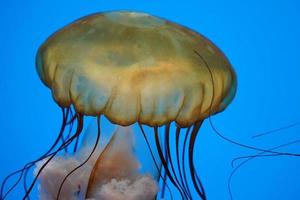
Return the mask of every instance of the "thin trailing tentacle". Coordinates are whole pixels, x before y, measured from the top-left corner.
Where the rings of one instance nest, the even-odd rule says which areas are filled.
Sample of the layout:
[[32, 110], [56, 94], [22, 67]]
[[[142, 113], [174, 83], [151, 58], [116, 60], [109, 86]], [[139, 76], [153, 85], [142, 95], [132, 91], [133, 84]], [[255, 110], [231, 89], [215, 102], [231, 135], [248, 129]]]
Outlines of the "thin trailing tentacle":
[[280, 132], [280, 131], [288, 129], [293, 128], [300, 125], [300, 122], [296, 122], [296, 123], [291, 124], [281, 127], [274, 129], [261, 133], [253, 135], [252, 138], [256, 138], [264, 136], [278, 132]]
[[[296, 154], [285, 152], [280, 152], [272, 150], [265, 149], [252, 146], [245, 144], [240, 143], [224, 136], [214, 125], [212, 122], [212, 101], [211, 101], [209, 109], [209, 115], [208, 117], [209, 123], [213, 131], [221, 138], [226, 141], [241, 147], [253, 150], [269, 153], [279, 154], [283, 155], [287, 155], [299, 157], [300, 155], [300, 154]], [[213, 88], [212, 95], [212, 99], [214, 99], [215, 92], [214, 89], [214, 85], [215, 85], [214, 81], [213, 74], [210, 67], [204, 58], [200, 53], [195, 50], [194, 51], [199, 57], [202, 60], [210, 75], [210, 78], [212, 82]]]
[[170, 194], [172, 200], [173, 200], [173, 196], [171, 191], [167, 183], [165, 178], [161, 175], [161, 170], [160, 170], [158, 165], [157, 163], [154, 155], [150, 144], [148, 140], [144, 130], [141, 124], [139, 124], [139, 126], [145, 140], [149, 150], [152, 158], [154, 162], [154, 163], [159, 175], [163, 182], [166, 186], [167, 187]]
[[178, 171], [181, 184], [182, 187], [185, 192], [190, 199], [192, 199], [192, 197], [190, 193], [187, 188], [183, 179], [182, 170], [180, 162], [179, 158], [180, 159], [179, 147], [180, 135], [181, 128], [178, 126], [176, 126], [176, 158]]
[[[67, 121], [70, 111], [70, 107], [66, 109], [66, 113], [64, 108], [63, 111], [63, 115], [65, 116], [65, 120], [63, 120], [63, 126], [65, 127], [67, 125]], [[61, 143], [64, 143], [65, 141], [63, 134], [64, 130], [62, 132], [61, 138], [60, 136], [61, 140]], [[66, 128], [62, 128], [64, 129]]]
[[[249, 156], [239, 157], [233, 160], [233, 161], [239, 159], [247, 159], [237, 165], [233, 170], [230, 175], [228, 179], [228, 183], [227, 184], [230, 197], [231, 200], [233, 200], [233, 196], [231, 188], [231, 182], [234, 175], [240, 168], [248, 162], [255, 158], [263, 156], [283, 156], [280, 154], [269, 154], [265, 155], [266, 152], [261, 152], [257, 154]], [[269, 149], [270, 150], [274, 150], [288, 146], [295, 144], [300, 142], [300, 140], [296, 140], [294, 141], [277, 146]]]
[[[70, 127], [69, 128], [69, 130], [67, 136], [64, 136], [64, 133], [62, 136], [62, 141], [61, 139], [62, 145], [69, 137], [69, 136], [71, 133], [73, 126], [73, 124], [76, 118], [76, 114], [74, 117], [73, 115], [72, 108], [70, 107], [68, 107], [67, 113], [67, 117], [66, 126]], [[64, 150], [67, 154], [68, 150], [68, 148], [66, 148], [68, 147], [64, 148]]]
[[[70, 134], [71, 135], [73, 130], [74, 122], [76, 119], [76, 115], [73, 116], [73, 113], [71, 108], [70, 110], [70, 119], [67, 123], [67, 124], [69, 127], [66, 137], [64, 137], [64, 141], [70, 138]], [[68, 146], [67, 146], [64, 148], [65, 152], [68, 152]]]
[[[64, 136], [64, 132], [67, 125], [67, 121], [70, 114], [70, 112], [71, 108], [69, 107], [65, 109], [62, 109], [63, 115], [63, 119], [60, 131], [59, 136], [61, 140], [62, 144], [64, 144], [65, 140]], [[23, 183], [23, 187], [26, 194], [28, 190], [27, 185], [27, 177], [29, 170], [32, 167], [28, 168], [27, 168], [24, 173]], [[28, 195], [27, 200], [30, 200], [30, 198]], [[67, 148], [63, 149], [67, 152]], [[52, 147], [54, 147], [53, 145]]]
[[76, 114], [73, 114], [73, 111], [71, 106], [70, 109], [70, 119], [71, 120], [67, 121], [67, 125], [68, 125], [74, 122], [77, 117], [76, 118]]
[[75, 141], [74, 147], [73, 150], [74, 154], [76, 152], [78, 147], [80, 136], [78, 136]]
[[208, 199], [206, 197], [206, 196], [203, 185], [199, 178], [198, 184], [196, 178], [195, 167], [193, 158], [194, 154], [194, 147], [197, 135], [199, 130], [202, 123], [202, 121], [196, 123], [195, 124], [192, 131], [190, 138], [189, 146], [188, 151], [189, 149], [189, 164], [190, 172], [193, 184], [196, 191], [200, 197], [204, 200]]
[[[214, 125], [212, 122], [212, 116], [211, 118], [212, 112], [212, 102], [211, 102], [209, 110], [209, 118], [208, 116], [209, 123], [212, 129], [219, 137], [228, 142], [241, 147], [257, 151], [261, 152], [258, 154], [263, 154], [268, 153], [273, 154], [277, 156], [283, 156], [283, 155], [299, 157], [300, 155], [300, 154], [291, 153], [287, 152], [284, 152], [274, 151], [278, 148], [268, 149], [260, 148], [240, 143], [236, 141], [224, 136]], [[199, 57], [202, 60], [210, 75], [211, 80], [213, 87], [212, 96], [212, 100], [214, 97], [214, 80], [212, 72], [209, 65], [201, 54], [195, 50], [194, 51]], [[254, 138], [269, 134], [275, 132], [285, 129], [286, 129], [299, 125], [299, 123], [294, 123], [294, 124], [284, 127], [280, 127], [282, 128], [272, 130], [267, 132], [255, 135], [254, 134]], [[229, 194], [230, 192], [230, 197], [232, 200], [232, 196], [230, 188], [230, 182], [232, 177], [236, 170], [242, 166], [246, 161], [245, 161], [239, 165], [232, 173], [229, 178], [228, 184]], [[253, 158], [248, 158], [251, 159]]]
[[182, 165], [183, 171], [183, 175], [185, 186], [186, 187], [189, 194], [191, 197], [191, 192], [188, 185], [187, 176], [186, 172], [189, 170], [186, 170], [185, 163], [186, 158], [185, 157], [186, 153], [185, 155], [187, 145], [188, 137], [190, 133], [191, 127], [188, 127], [186, 132], [185, 135], [183, 144], [182, 155], [183, 167]]
[[[68, 116], [67, 115], [65, 111], [65, 108], [61, 108], [62, 112], [62, 123], [60, 131], [58, 135], [58, 136], [53, 144], [46, 153], [45, 153], [39, 158], [26, 164], [25, 164], [23, 168], [14, 172], [10, 174], [6, 177], [5, 178], [1, 186], [1, 190], [0, 197], [1, 200], [4, 200], [11, 191], [18, 185], [22, 178], [22, 176], [25, 182], [26, 178], [26, 174], [29, 169], [37, 162], [47, 157], [50, 153], [57, 145], [62, 136], [66, 126], [66, 120]], [[4, 187], [9, 178], [17, 174], [21, 174], [20, 175], [17, 181], [9, 188], [7, 192], [3, 195], [4, 191]], [[25, 175], [23, 177], [23, 175], [25, 171]]]
[[51, 155], [47, 160], [41, 167], [38, 172], [24, 196], [23, 199], [23, 200], [27, 199], [27, 198], [31, 192], [39, 176], [43, 170], [47, 165], [56, 155], [59, 152], [64, 148], [72, 143], [72, 142], [81, 132], [83, 128], [83, 115], [79, 113], [77, 113], [77, 121], [78, 119], [77, 125], [77, 129], [75, 134], [71, 137], [54, 152]]
[[[66, 139], [69, 137], [66, 137], [65, 139], [64, 134], [65, 128], [68, 124], [68, 122], [67, 121], [70, 115], [71, 119], [73, 118], [72, 114], [72, 110], [71, 107], [65, 108], [67, 109], [62, 108], [63, 118], [63, 119], [60, 131], [59, 136], [61, 140], [61, 143], [64, 144]], [[28, 189], [27, 184], [27, 178], [29, 170], [32, 167], [27, 167], [29, 168], [25, 169], [23, 181], [23, 186], [25, 193], [26, 193]], [[70, 134], [71, 129], [72, 131], [73, 122], [76, 118], [75, 117], [70, 125], [69, 134]], [[68, 147], [64, 148], [64, 151], [67, 152], [67, 148]], [[30, 200], [30, 198], [28, 195], [27, 200]], [[53, 150], [54, 146], [53, 145], [50, 149], [52, 148]]]
[[[60, 186], [57, 194], [57, 198], [55, 199], [59, 200], [59, 197], [64, 184], [68, 177], [71, 175], [77, 170], [86, 164], [89, 160], [95, 151], [98, 145], [100, 138], [101, 131], [100, 128], [100, 116], [98, 116], [97, 119], [97, 135], [95, 144], [91, 152], [84, 162], [83, 162], [78, 166], [75, 168], [65, 176]], [[77, 138], [79, 137], [78, 135]]]
[[166, 154], [166, 158], [168, 158], [171, 168], [170, 174], [171, 172], [172, 174], [172, 175], [175, 179], [176, 182], [178, 186], [182, 191], [184, 195], [185, 198], [189, 198], [189, 197], [184, 188], [181, 184], [177, 176], [177, 174], [174, 167], [173, 163], [172, 154], [171, 156], [170, 141], [170, 124], [167, 124], [165, 128], [165, 133], [166, 139], [165, 144], [166, 142], [166, 148], [167, 152]]
[[181, 190], [181, 189], [177, 184], [171, 174], [168, 168], [167, 164], [163, 155], [163, 154], [160, 144], [158, 132], [158, 127], [156, 126], [154, 127], [154, 131], [156, 146], [157, 150], [161, 161], [164, 168], [165, 171], [166, 169], [166, 172], [170, 180], [177, 190], [179, 191], [181, 198], [184, 198], [184, 195], [182, 191]]
[[[164, 141], [165, 149], [165, 154], [167, 166], [169, 165], [169, 159], [167, 155], [167, 149], [166, 144], [167, 138], [165, 133], [165, 143]], [[165, 195], [165, 190], [166, 184], [165, 186], [164, 181], [162, 185], [161, 195], [161, 199], [164, 199]], [[167, 182], [168, 177], [166, 171], [167, 170], [163, 170], [163, 174], [164, 180], [166, 180]]]

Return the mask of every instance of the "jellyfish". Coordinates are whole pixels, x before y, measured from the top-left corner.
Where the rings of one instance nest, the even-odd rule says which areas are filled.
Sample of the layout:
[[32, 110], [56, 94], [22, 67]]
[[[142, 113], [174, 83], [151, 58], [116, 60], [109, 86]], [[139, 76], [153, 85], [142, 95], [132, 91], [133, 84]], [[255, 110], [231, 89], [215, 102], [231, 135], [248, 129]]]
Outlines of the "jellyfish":
[[[97, 199], [101, 200], [112, 199], [126, 199], [130, 200], [158, 198], [158, 192], [162, 192], [161, 199], [165, 198], [164, 193], [166, 188], [175, 187], [181, 199], [207, 199], [204, 186], [198, 173], [198, 168], [194, 162], [195, 142], [203, 121], [208, 117], [224, 110], [234, 98], [236, 87], [236, 75], [229, 61], [219, 48], [202, 35], [186, 27], [162, 18], [139, 12], [121, 11], [113, 11], [93, 14], [82, 18], [64, 27], [53, 34], [40, 46], [36, 58], [36, 69], [41, 80], [51, 91], [54, 100], [62, 109], [62, 125], [56, 140], [50, 149], [38, 159], [28, 163], [20, 170], [14, 173], [21, 173], [24, 179], [25, 194], [23, 199], [28, 199], [37, 181], [39, 181], [40, 199]], [[148, 164], [140, 161], [134, 153], [139, 147], [132, 126], [138, 127], [150, 154], [143, 160], [149, 160]], [[100, 118], [107, 118], [110, 123], [118, 126], [109, 138], [105, 136], [101, 128]], [[96, 127], [91, 131], [84, 131], [84, 123], [87, 117], [96, 118]], [[26, 175], [32, 166], [36, 166], [33, 181], [27, 186]], [[154, 166], [148, 173], [141, 173], [139, 169], [148, 165]], [[93, 139], [86, 139], [91, 132], [95, 133]], [[1, 187], [1, 200], [6, 197]]]

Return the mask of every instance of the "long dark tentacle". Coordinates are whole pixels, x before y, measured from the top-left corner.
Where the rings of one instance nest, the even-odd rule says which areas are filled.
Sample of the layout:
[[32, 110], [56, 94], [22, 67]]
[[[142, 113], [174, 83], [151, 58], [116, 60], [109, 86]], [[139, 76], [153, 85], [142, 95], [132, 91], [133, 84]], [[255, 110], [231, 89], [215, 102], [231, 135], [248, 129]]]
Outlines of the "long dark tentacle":
[[76, 118], [76, 114], [73, 113], [72, 107], [70, 107], [70, 118], [68, 122], [67, 120], [67, 125], [68, 125], [74, 122], [77, 117]]
[[[234, 175], [238, 170], [239, 169], [248, 162], [255, 158], [263, 156], [282, 156], [282, 154], [271, 154], [263, 155], [267, 152], [261, 152], [255, 155], [247, 156], [243, 157], [239, 157], [236, 159], [247, 158], [247, 159], [242, 162], [235, 167], [231, 173], [228, 179], [228, 183], [227, 184], [230, 197], [231, 200], [233, 200], [233, 197], [231, 187], [231, 182]], [[296, 140], [294, 141], [277, 146], [269, 149], [271, 151], [281, 148], [298, 143], [300, 142], [300, 140]]]
[[[168, 140], [166, 134], [165, 135], [165, 140], [164, 144], [165, 148], [165, 154], [167, 166], [169, 165], [169, 157], [167, 155], [168, 151], [167, 153], [166, 141]], [[165, 192], [166, 184], [163, 183], [162, 186], [161, 195], [161, 199], [164, 199], [165, 197]], [[167, 182], [168, 177], [166, 172], [167, 171], [163, 170], [163, 174], [164, 180], [166, 180]]]
[[[72, 109], [70, 109], [70, 119], [67, 123], [67, 124], [69, 127], [66, 137], [64, 137], [64, 141], [67, 141], [65, 140], [69, 139], [70, 135], [71, 135], [73, 130], [74, 122], [76, 119], [76, 115], [73, 115]], [[65, 152], [68, 152], [68, 146], [67, 146], [64, 148]]]
[[[300, 154], [296, 154], [285, 152], [279, 152], [261, 148], [255, 147], [245, 144], [240, 143], [226, 137], [216, 128], [212, 122], [212, 103], [214, 102], [211, 102], [209, 110], [209, 115], [208, 119], [211, 127], [216, 134], [221, 138], [226, 141], [236, 145], [242, 147], [253, 150], [269, 153], [279, 154], [283, 155], [287, 155], [299, 157], [300, 155]], [[210, 67], [204, 58], [200, 53], [195, 50], [194, 51], [199, 57], [203, 62], [208, 71], [209, 72], [213, 87], [212, 95], [212, 99], [214, 99], [215, 92], [214, 91], [214, 81], [213, 74]]]
[[204, 200], [208, 199], [206, 197], [206, 196], [203, 185], [200, 181], [200, 178], [197, 184], [197, 182], [196, 178], [195, 167], [193, 158], [194, 154], [194, 147], [197, 135], [202, 123], [202, 121], [196, 123], [195, 124], [192, 131], [189, 144], [189, 164], [190, 172], [193, 184], [196, 191], [200, 197]]
[[76, 152], [78, 147], [80, 137], [79, 135], [76, 139], [73, 150], [74, 154]]
[[163, 155], [163, 154], [160, 144], [158, 131], [158, 127], [154, 127], [154, 131], [155, 137], [156, 147], [161, 161], [164, 168], [165, 171], [166, 169], [166, 172], [170, 180], [174, 186], [179, 192], [182, 199], [183, 198], [184, 200], [184, 194], [181, 190], [181, 189], [177, 184], [171, 174], [168, 168], [167, 164]]
[[[179, 178], [178, 180], [177, 174], [175, 170], [172, 157], [171, 153], [170, 144], [170, 124], [167, 124], [165, 128], [165, 130], [166, 142], [165, 140], [167, 152], [166, 156], [168, 159], [171, 167], [171, 171], [173, 176], [174, 177], [176, 182], [178, 186], [182, 191], [184, 195], [184, 196], [187, 200], [189, 197], [184, 188], [180, 183]], [[181, 129], [176, 129], [179, 130]]]
[[[63, 116], [63, 120], [59, 134], [60, 140], [61, 138], [61, 143], [64, 144], [66, 139], [64, 136], [65, 127], [69, 124], [66, 123], [68, 123], [67, 121], [70, 114], [72, 115], [72, 111], [71, 107], [67, 107], [69, 108], [66, 108], [66, 113], [64, 108], [63, 110], [62, 108]], [[24, 171], [23, 186], [25, 193], [26, 193], [28, 189], [27, 186], [27, 179], [28, 173], [31, 167], [29, 167]], [[67, 152], [67, 148], [68, 147], [64, 148], [65, 152]], [[28, 196], [27, 200], [30, 200], [30, 197]], [[53, 145], [50, 149], [53, 147], [54, 147]], [[49, 150], [48, 153], [50, 152]], [[72, 127], [71, 128], [72, 130]]]
[[[67, 114], [65, 114], [66, 118], [65, 116], [66, 120], [63, 120], [63, 122], [64, 128], [67, 124], [67, 122], [70, 111], [71, 108], [69, 108], [71, 107], [67, 108], [65, 113]], [[65, 139], [63, 135], [64, 130], [63, 129], [61, 139], [61, 143], [64, 143], [65, 141]]]
[[77, 170], [86, 164], [89, 160], [95, 151], [98, 145], [100, 138], [101, 131], [100, 128], [100, 116], [98, 116], [97, 119], [97, 135], [95, 144], [91, 152], [84, 162], [83, 162], [78, 166], [75, 168], [65, 176], [60, 186], [57, 194], [57, 198], [55, 199], [59, 200], [59, 197], [64, 184], [68, 177], [71, 175]]
[[180, 134], [181, 128], [178, 126], [176, 126], [176, 158], [178, 171], [180, 179], [180, 182], [183, 189], [189, 198], [192, 199], [192, 197], [187, 188], [185, 184], [183, 179], [182, 170], [180, 162], [179, 145], [180, 138]]
[[300, 125], [300, 122], [296, 122], [296, 123], [291, 124], [281, 127], [267, 131], [262, 133], [258, 133], [252, 136], [252, 138], [256, 138], [264, 136], [278, 132], [280, 132], [280, 131], [288, 129], [293, 128]]
[[160, 170], [158, 165], [157, 163], [154, 155], [150, 144], [148, 140], [144, 130], [141, 124], [139, 124], [139, 126], [141, 130], [142, 133], [147, 145], [150, 152], [152, 158], [154, 162], [156, 168], [160, 177], [162, 180], [164, 185], [166, 185], [166, 187], [167, 187], [170, 194], [172, 200], [173, 200], [173, 196], [171, 191], [168, 185], [166, 180], [161, 174], [161, 170]]
[[[71, 111], [71, 107], [67, 107], [69, 108], [66, 108], [66, 112], [65, 113], [63, 108], [63, 114], [65, 117], [63, 120], [60, 132], [61, 143], [64, 144], [66, 139], [64, 136], [65, 127], [67, 126], [67, 121], [69, 117]], [[30, 168], [27, 168], [24, 173], [23, 183], [23, 187], [26, 194], [28, 190], [27, 185], [27, 176]], [[68, 147], [64, 148], [65, 152], [67, 152], [67, 148]], [[27, 200], [30, 200], [30, 198], [28, 195]]]
[[230, 139], [226, 137], [218, 130], [217, 129], [213, 124], [211, 119], [209, 116], [209, 122], [211, 127], [216, 134], [223, 139], [229, 142], [238, 146], [253, 150], [258, 151], [264, 152], [265, 153], [269, 153], [283, 155], [291, 156], [300, 157], [300, 154], [285, 152], [280, 152], [272, 150], [265, 149], [251, 146], [249, 145], [242, 144], [233, 140]]
[[183, 175], [185, 186], [186, 187], [189, 194], [191, 197], [191, 192], [188, 186], [187, 176], [186, 172], [189, 170], [186, 170], [185, 163], [186, 157], [185, 159], [186, 152], [185, 154], [186, 150], [187, 144], [189, 134], [190, 134], [191, 127], [188, 127], [186, 132], [185, 135], [183, 144], [182, 153], [182, 160], [183, 164], [182, 169], [183, 167]]
[[27, 198], [32, 190], [39, 176], [43, 170], [47, 165], [56, 155], [59, 152], [64, 148], [72, 143], [72, 142], [81, 132], [83, 128], [83, 115], [79, 113], [77, 113], [77, 121], [78, 119], [77, 125], [77, 129], [75, 134], [71, 137], [54, 152], [51, 155], [47, 160], [41, 167], [38, 172], [27, 191], [25, 194], [25, 197], [24, 195], [23, 200], [27, 199]]
[[[216, 128], [212, 122], [211, 116], [212, 114], [212, 101], [210, 106], [209, 113], [209, 117], [208, 117], [210, 125], [214, 132], [221, 138], [226, 141], [238, 146], [249, 149], [257, 151], [260, 151], [260, 154], [271, 153], [269, 154], [280, 155], [284, 155], [300, 157], [300, 154], [290, 153], [286, 152], [282, 152], [274, 151], [277, 149], [268, 149], [260, 148], [252, 146], [246, 144], [242, 144], [236, 141], [226, 137]], [[210, 76], [212, 83], [213, 87], [212, 98], [213, 99], [215, 94], [214, 93], [214, 80], [212, 72], [209, 65], [201, 54], [195, 50], [193, 51], [198, 55], [205, 65], [207, 69], [210, 74]], [[269, 134], [275, 132], [285, 129], [293, 127], [299, 125], [299, 123], [296, 123], [291, 125], [277, 129], [272, 130], [268, 132], [262, 133], [254, 136], [254, 137], [258, 137]], [[230, 191], [230, 182], [229, 180], [228, 187]], [[232, 195], [230, 192], [230, 196], [232, 200]], [[229, 178], [230, 181], [232, 177], [232, 175]], [[243, 165], [243, 163], [238, 167], [238, 168]], [[234, 170], [232, 174], [234, 174], [235, 172]]]
[[[72, 107], [70, 106], [67, 111], [67, 114], [68, 118], [67, 116], [66, 126], [70, 127], [69, 128], [67, 136], [64, 136], [64, 134], [62, 135], [61, 140], [62, 144], [68, 139], [70, 135], [73, 128], [73, 124], [76, 118], [76, 115], [73, 115]], [[64, 150], [67, 154], [68, 151], [68, 148], [66, 148], [68, 147], [64, 148]]]
[[[0, 197], [1, 200], [4, 200], [7, 196], [18, 184], [21, 180], [22, 178], [22, 176], [25, 181], [27, 171], [37, 162], [41, 160], [42, 160], [48, 156], [49, 156], [49, 154], [57, 145], [62, 136], [66, 126], [66, 120], [68, 116], [67, 115], [65, 111], [65, 108], [61, 108], [62, 112], [62, 123], [60, 131], [58, 135], [58, 136], [53, 144], [46, 153], [45, 153], [39, 158], [26, 164], [25, 164], [23, 168], [12, 173], [7, 176], [4, 180], [1, 186], [1, 190]], [[9, 188], [7, 192], [3, 195], [4, 189], [4, 187], [9, 178], [20, 173], [20, 175], [17, 181]], [[23, 177], [24, 172], [26, 172], [25, 173], [24, 177]]]

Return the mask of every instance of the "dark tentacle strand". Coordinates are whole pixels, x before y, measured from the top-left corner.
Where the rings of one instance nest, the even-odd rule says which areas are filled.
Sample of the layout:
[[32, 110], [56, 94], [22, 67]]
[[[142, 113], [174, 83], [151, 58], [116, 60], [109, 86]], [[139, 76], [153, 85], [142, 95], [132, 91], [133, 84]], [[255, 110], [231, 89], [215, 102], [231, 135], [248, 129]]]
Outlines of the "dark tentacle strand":
[[186, 151], [187, 143], [189, 136], [191, 128], [192, 127], [188, 127], [186, 131], [183, 143], [182, 154], [182, 165], [183, 163], [182, 167], [184, 180], [185, 187], [186, 187], [189, 194], [191, 195], [191, 192], [188, 186], [187, 176], [186, 172], [189, 170], [186, 170], [185, 163], [186, 158], [185, 157], [186, 153], [185, 153]]
[[[213, 131], [222, 139], [230, 143], [244, 148], [262, 152], [266, 153], [270, 153], [284, 155], [294, 156], [299, 157], [300, 155], [300, 154], [296, 154], [287, 152], [280, 152], [272, 150], [264, 149], [265, 148], [260, 148], [245, 144], [240, 143], [227, 137], [222, 134], [222, 132], [217, 129], [212, 122], [212, 101], [209, 110], [209, 118], [208, 116], [209, 123]], [[213, 75], [212, 71], [210, 67], [204, 58], [200, 53], [195, 50], [194, 49], [195, 54], [197, 54], [204, 64], [208, 71], [210, 75], [210, 77], [213, 87], [212, 95], [212, 99], [214, 99], [214, 90], [215, 84]], [[296, 123], [286, 127], [278, 128], [281, 130], [293, 127], [294, 126], [298, 125], [298, 123]], [[276, 132], [277, 130], [276, 128], [275, 130], [271, 130], [271, 133]], [[258, 135], [264, 135], [264, 133], [262, 133]], [[268, 132], [265, 133], [268, 134]]]
[[[74, 118], [73, 114], [72, 109], [73, 108], [70, 107], [66, 108], [66, 112], [64, 108], [62, 108], [63, 118], [62, 124], [61, 127], [58, 138], [60, 138], [63, 145], [65, 142], [67, 138], [68, 140], [68, 138], [71, 133], [73, 126], [74, 120], [75, 122], [76, 117]], [[27, 179], [28, 173], [31, 167], [29, 167], [24, 171], [23, 186], [25, 193], [26, 193], [28, 189], [27, 184]], [[58, 140], [57, 140], [47, 153], [47, 154], [44, 155], [44, 158], [48, 157], [46, 155], [50, 153], [58, 143]], [[67, 125], [69, 125], [69, 129], [67, 137], [64, 137], [64, 135], [65, 129]], [[68, 147], [64, 148], [64, 151], [67, 152], [67, 148]], [[27, 200], [30, 200], [30, 197], [28, 196]], [[71, 119], [68, 121], [69, 117]], [[32, 166], [35, 164], [34, 162]]]
[[165, 195], [166, 182], [168, 178], [167, 175], [166, 171], [164, 169], [163, 180], [165, 180], [162, 185], [161, 195], [161, 199], [164, 199]]
[[300, 125], [300, 122], [296, 122], [296, 123], [291, 124], [281, 127], [267, 131], [266, 132], [258, 133], [252, 136], [252, 138], [256, 138], [268, 135], [282, 131], [288, 129], [293, 128]]
[[161, 161], [164, 169], [166, 172], [169, 179], [174, 186], [179, 192], [182, 199], [184, 199], [185, 195], [182, 191], [181, 189], [176, 182], [171, 174], [171, 172], [170, 172], [165, 159], [163, 153], [162, 149], [160, 145], [158, 129], [158, 127], [154, 127], [154, 131], [156, 147]]
[[[40, 157], [37, 159], [26, 164], [25, 165], [22, 169], [16, 171], [8, 175], [4, 180], [1, 186], [0, 200], [4, 200], [7, 196], [19, 183], [22, 179], [23, 177], [25, 192], [27, 189], [26, 185], [27, 174], [29, 169], [34, 166], [37, 162], [42, 160], [49, 156], [49, 155], [57, 145], [59, 141], [62, 137], [66, 126], [66, 122], [68, 117], [68, 109], [70, 108], [62, 108], [62, 123], [60, 131], [58, 135], [58, 136], [53, 144], [46, 153], [45, 153]], [[18, 174], [20, 174], [18, 179], [8, 190], [4, 195], [4, 188], [6, 184], [6, 183], [9, 179]], [[67, 112], [64, 110], [67, 109]]]
[[[173, 176], [174, 177], [176, 182], [178, 186], [182, 191], [184, 195], [184, 196], [187, 200], [189, 198], [188, 193], [186, 193], [185, 189], [180, 182], [177, 176], [173, 162], [172, 155], [171, 156], [170, 139], [170, 126], [168, 123], [165, 128], [165, 132], [166, 140], [165, 142], [166, 146], [166, 153], [167, 151], [166, 157], [169, 162], [171, 167], [171, 171]], [[180, 128], [178, 128], [177, 131], [180, 131]]]
[[193, 161], [194, 151], [194, 147], [197, 135], [199, 130], [202, 123], [202, 121], [194, 124], [192, 132], [190, 137], [189, 146], [188, 151], [189, 149], [189, 164], [190, 174], [192, 179], [193, 185], [196, 191], [200, 197], [204, 200], [208, 199], [206, 197], [206, 196], [203, 185], [200, 180], [195, 170], [194, 159]]
[[[65, 141], [65, 139], [63, 135], [65, 128], [67, 124], [68, 117], [70, 112], [70, 108], [65, 109], [67, 110], [65, 116], [66, 116], [62, 123], [63, 123], [62, 127], [64, 127], [63, 130], [60, 130], [61, 135], [62, 134], [60, 138], [62, 143], [66, 142]], [[63, 108], [63, 116], [65, 112]]]
[[163, 186], [164, 185], [167, 187], [170, 194], [172, 200], [173, 200], [173, 196], [171, 191], [167, 183], [167, 179], [163, 176], [162, 177], [161, 171], [158, 164], [157, 163], [157, 162], [154, 155], [153, 151], [149, 142], [146, 135], [144, 130], [141, 124], [139, 124], [139, 126], [141, 130], [142, 133], [147, 145], [154, 163], [159, 175], [163, 182]]
[[[69, 118], [67, 122], [66, 123], [67, 127], [68, 125], [68, 131], [66, 136], [62, 135], [62, 144], [69, 138], [72, 132], [73, 128], [74, 122], [76, 119], [76, 113], [74, 116], [72, 109], [72, 107], [69, 107]], [[64, 150], [67, 154], [68, 150], [68, 147], [66, 147], [65, 146]]]
[[73, 150], [74, 154], [76, 152], [78, 147], [80, 136], [78, 136], [75, 141], [74, 147]]
[[[100, 128], [100, 116], [98, 116], [97, 119], [97, 135], [95, 145], [94, 145], [92, 150], [88, 157], [78, 166], [75, 168], [65, 176], [60, 186], [57, 194], [57, 198], [55, 199], [59, 200], [59, 197], [62, 190], [64, 184], [68, 177], [71, 175], [77, 170], [86, 164], [89, 160], [95, 151], [98, 145], [100, 138], [101, 131]], [[79, 135], [78, 135], [76, 139], [76, 145], [78, 140]]]
[[[70, 118], [68, 122], [67, 123], [67, 124], [69, 127], [66, 137], [64, 137], [64, 141], [65, 141], [70, 138], [71, 135], [73, 130], [74, 125], [74, 121], [75, 122], [77, 118], [76, 119], [76, 115], [77, 114], [73, 115], [72, 109], [70, 109]], [[64, 149], [65, 152], [68, 152], [68, 147], [67, 145]]]
[[[232, 171], [228, 179], [227, 185], [229, 193], [230, 199], [233, 200], [233, 197], [231, 187], [231, 182], [234, 175], [241, 167], [253, 159], [260, 157], [267, 156], [282, 156], [282, 154], [280, 153], [266, 154], [266, 152], [260, 152], [255, 155], [245, 156], [238, 157], [233, 160], [232, 162], [232, 166], [234, 166], [234, 162], [237, 160], [241, 159], [245, 159], [245, 160], [238, 164]], [[300, 141], [300, 140], [296, 140], [291, 142], [283, 144], [269, 149], [267, 149], [271, 151], [275, 150], [288, 146], [299, 143]]]
[[[180, 181], [181, 187], [182, 187], [184, 191], [191, 200], [192, 198], [190, 191], [189, 191], [187, 186], [185, 184], [182, 173], [182, 168], [181, 164], [182, 162], [183, 164], [184, 160], [181, 162], [180, 162], [179, 158], [180, 159], [179, 145], [180, 139], [180, 134], [181, 128], [178, 126], [176, 126], [176, 157], [177, 165]], [[184, 154], [184, 150], [183, 148], [183, 152]]]
[[[166, 133], [165, 135], [165, 143], [164, 141], [165, 149], [165, 154], [167, 166], [169, 165], [169, 157], [167, 156], [168, 152], [167, 153], [167, 148], [166, 144], [168, 140], [167, 135]], [[161, 199], [164, 199], [165, 197], [165, 190], [166, 184], [163, 183], [162, 186], [161, 195]], [[163, 170], [163, 174], [164, 180], [166, 180], [167, 182], [168, 177], [166, 171], [167, 170]], [[168, 126], [167, 128], [167, 125], [166, 124], [165, 130], [166, 132], [166, 129], [170, 127]]]
[[57, 150], [50, 154], [48, 159], [47, 160], [42, 166], [39, 170], [38, 172], [24, 196], [23, 199], [23, 200], [27, 199], [31, 192], [39, 176], [42, 172], [43, 170], [47, 165], [57, 154], [59, 152], [64, 149], [64, 148], [72, 143], [72, 141], [78, 137], [82, 131], [83, 127], [83, 115], [79, 113], [76, 114], [77, 118], [77, 129], [75, 133], [75, 134], [65, 141], [65, 143], [61, 145], [60, 146]]

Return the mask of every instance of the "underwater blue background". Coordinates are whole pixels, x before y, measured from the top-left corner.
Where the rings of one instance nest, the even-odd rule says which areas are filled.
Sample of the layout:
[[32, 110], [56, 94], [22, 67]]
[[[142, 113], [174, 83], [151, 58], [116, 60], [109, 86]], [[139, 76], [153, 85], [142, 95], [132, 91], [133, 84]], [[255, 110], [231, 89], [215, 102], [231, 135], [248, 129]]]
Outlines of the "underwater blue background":
[[[25, 163], [41, 155], [56, 138], [61, 122], [60, 108], [55, 104], [48, 89], [41, 83], [35, 70], [35, 55], [38, 47], [51, 33], [78, 18], [95, 12], [111, 10], [134, 10], [147, 12], [185, 25], [205, 35], [223, 50], [235, 68], [238, 79], [238, 87], [236, 97], [230, 106], [224, 112], [212, 117], [213, 124], [225, 136], [241, 143], [263, 148], [271, 148], [300, 138], [300, 125], [262, 137], [254, 139], [250, 136], [266, 131], [292, 124], [300, 121], [299, 109], [300, 95], [300, 2], [295, 0], [256, 0], [248, 1], [228, 0], [224, 1], [178, 0], [151, 1], [143, 0], [48, 0], [1, 0], [0, 5], [0, 104], [1, 108], [0, 117], [0, 181], [13, 170], [18, 169]], [[244, 166], [233, 176], [231, 184], [234, 200], [300, 200], [300, 158], [289, 156], [255, 158]], [[229, 200], [228, 185], [228, 178], [232, 170], [231, 160], [238, 156], [251, 155], [257, 152], [240, 147], [225, 141], [216, 135], [206, 120], [198, 138], [195, 159], [207, 193], [208, 200]], [[278, 150], [286, 152], [300, 153], [300, 142]], [[20, 188], [6, 199], [21, 199]]]

